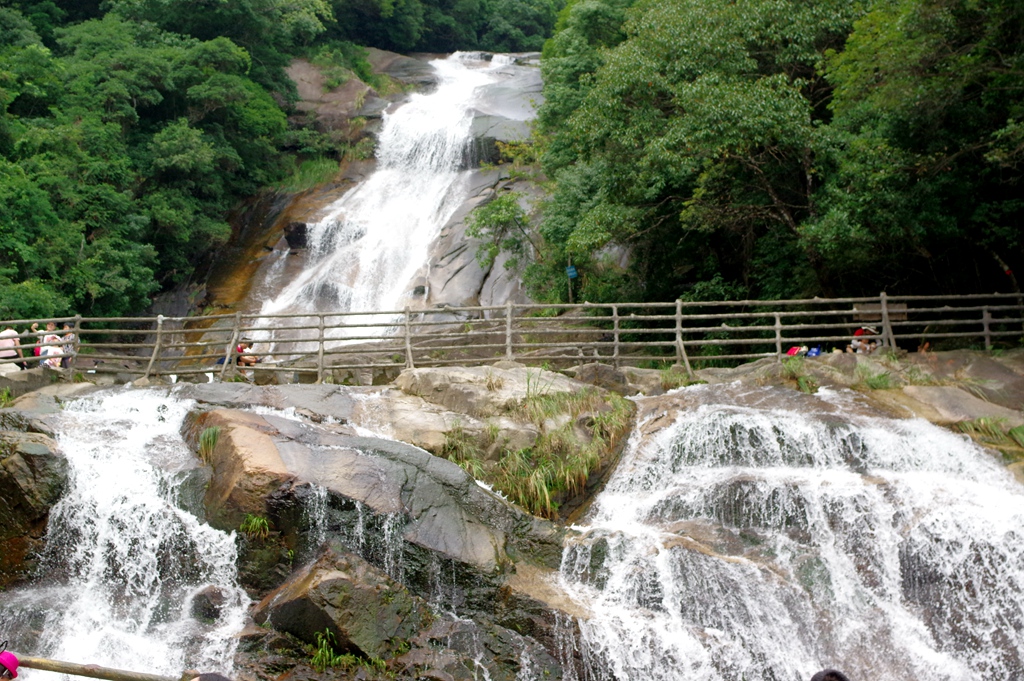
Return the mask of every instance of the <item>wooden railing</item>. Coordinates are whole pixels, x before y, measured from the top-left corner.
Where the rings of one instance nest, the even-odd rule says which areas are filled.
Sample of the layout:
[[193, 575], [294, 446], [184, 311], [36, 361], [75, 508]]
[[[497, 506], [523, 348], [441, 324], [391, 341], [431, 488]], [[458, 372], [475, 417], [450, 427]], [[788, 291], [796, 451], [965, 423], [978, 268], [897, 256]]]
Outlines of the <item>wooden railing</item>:
[[[927, 342], [936, 348], [971, 345], [988, 350], [998, 345], [1019, 346], [1024, 335], [1024, 300], [1017, 294], [946, 296], [886, 296], [872, 297], [765, 301], [761, 300], [557, 305], [525, 304], [392, 311], [270, 315], [243, 314], [179, 317], [64, 318], [0, 322], [0, 327], [26, 327], [34, 322], [70, 322], [72, 352], [54, 355], [75, 357], [71, 371], [110, 372], [145, 376], [206, 374], [221, 381], [238, 375], [238, 344], [247, 337], [257, 343], [252, 352], [262, 360], [254, 368], [259, 374], [291, 373], [285, 380], [367, 382], [375, 372], [397, 371], [405, 367], [484, 364], [504, 359], [536, 365], [561, 366], [595, 361], [617, 365], [681, 365], [689, 372], [696, 367], [768, 357], [781, 358], [793, 346], [819, 346], [823, 352], [844, 351], [857, 327], [876, 326], [881, 347], [915, 350]], [[45, 345], [40, 332], [22, 334], [22, 351]], [[1, 359], [0, 363], [25, 362], [32, 366], [40, 359], [25, 351], [26, 358]]]

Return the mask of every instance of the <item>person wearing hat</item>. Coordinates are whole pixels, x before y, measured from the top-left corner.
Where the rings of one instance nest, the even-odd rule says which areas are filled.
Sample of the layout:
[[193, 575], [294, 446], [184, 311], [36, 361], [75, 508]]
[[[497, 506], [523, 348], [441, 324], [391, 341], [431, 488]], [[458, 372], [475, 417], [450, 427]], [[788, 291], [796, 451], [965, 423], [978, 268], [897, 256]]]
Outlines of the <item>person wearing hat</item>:
[[847, 347], [847, 352], [864, 354], [868, 354], [874, 351], [877, 346], [876, 342], [870, 340], [870, 336], [877, 336], [878, 332], [874, 327], [865, 326], [859, 328], [855, 331], [853, 340]]
[[811, 679], [811, 681], [849, 681], [848, 677], [840, 671], [832, 669], [825, 669], [815, 674]]
[[18, 676], [18, 671], [19, 662], [16, 656], [10, 652], [5, 650], [0, 653], [0, 679], [16, 679]]

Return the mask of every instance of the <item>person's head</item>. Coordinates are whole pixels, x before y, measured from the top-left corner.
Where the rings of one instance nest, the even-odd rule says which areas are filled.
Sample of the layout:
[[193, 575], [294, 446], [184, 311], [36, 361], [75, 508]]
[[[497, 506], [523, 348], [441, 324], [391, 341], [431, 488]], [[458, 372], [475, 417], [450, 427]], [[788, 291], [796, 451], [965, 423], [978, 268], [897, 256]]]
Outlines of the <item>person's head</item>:
[[878, 333], [877, 329], [874, 327], [864, 327], [864, 331], [865, 335], [877, 335]]
[[48, 331], [52, 331], [56, 330], [56, 323], [52, 321], [51, 322], [47, 322], [46, 326], [46, 330]]
[[834, 669], [825, 669], [815, 674], [811, 679], [811, 681], [850, 681], [846, 675]]
[[73, 327], [70, 323], [66, 322], [65, 322], [62, 327], [64, 331], [71, 331]]
[[18, 669], [19, 663], [17, 657], [11, 652], [5, 650], [0, 653], [0, 678], [5, 679], [15, 679], [18, 675]]

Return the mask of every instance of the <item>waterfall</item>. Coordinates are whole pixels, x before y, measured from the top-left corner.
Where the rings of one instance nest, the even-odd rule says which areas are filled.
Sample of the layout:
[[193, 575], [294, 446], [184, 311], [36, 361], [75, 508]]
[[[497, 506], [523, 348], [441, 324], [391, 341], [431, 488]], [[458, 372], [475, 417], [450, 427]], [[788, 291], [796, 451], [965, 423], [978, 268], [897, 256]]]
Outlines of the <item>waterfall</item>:
[[[392, 114], [385, 114], [377, 150], [378, 167], [370, 176], [328, 207], [318, 221], [309, 225], [306, 268], [273, 299], [262, 302], [261, 314], [352, 311], [396, 310], [405, 305], [412, 278], [425, 267], [431, 244], [443, 226], [469, 195], [471, 171], [462, 169], [469, 153], [474, 109], [482, 95], [480, 89], [501, 79], [508, 65], [504, 60], [483, 61], [480, 55], [456, 53], [448, 58], [431, 61], [439, 82], [434, 92], [414, 94]], [[331, 329], [331, 333], [342, 338], [345, 330]], [[375, 320], [386, 324], [390, 319]]]
[[[236, 582], [234, 537], [211, 528], [182, 506], [200, 508], [202, 481], [193, 479], [198, 464], [178, 433], [192, 403], [152, 391], [124, 389], [69, 401], [61, 417], [57, 440], [69, 464], [69, 488], [50, 514], [43, 568], [37, 584], [4, 594], [4, 607], [0, 614], [0, 630], [11, 637], [11, 647], [58, 659], [174, 676], [186, 669], [231, 673], [237, 635], [242, 628], [248, 599]], [[192, 614], [192, 603], [203, 589], [215, 589], [225, 603], [211, 620]]]
[[[706, 403], [680, 413], [672, 424], [651, 437], [634, 436], [619, 467], [589, 513], [579, 539], [565, 550], [561, 575], [562, 586], [594, 615], [581, 625], [583, 654], [593, 678], [642, 681], [756, 679], [805, 680], [822, 667], [842, 668], [852, 679], [955, 681], [1024, 678], [1024, 491], [992, 456], [966, 439], [920, 420], [895, 420], [855, 414], [854, 398], [835, 393], [806, 398], [806, 409], [734, 406], [717, 386], [693, 387]], [[767, 389], [768, 403], [791, 390]], [[830, 401], [833, 409], [816, 409]]]

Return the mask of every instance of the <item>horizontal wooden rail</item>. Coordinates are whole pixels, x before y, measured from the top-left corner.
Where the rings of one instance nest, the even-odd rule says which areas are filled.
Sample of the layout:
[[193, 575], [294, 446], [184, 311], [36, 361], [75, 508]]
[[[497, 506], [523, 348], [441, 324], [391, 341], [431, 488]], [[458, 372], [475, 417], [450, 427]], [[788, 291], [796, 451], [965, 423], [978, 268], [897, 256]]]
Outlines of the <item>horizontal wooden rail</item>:
[[[37, 366], [33, 348], [55, 346], [87, 370], [134, 375], [210, 375], [219, 380], [237, 376], [239, 344], [248, 337], [256, 342], [257, 370], [275, 374], [316, 374], [316, 381], [330, 380], [332, 372], [489, 363], [503, 358], [533, 364], [595, 361], [616, 364], [679, 364], [689, 371], [696, 365], [773, 356], [781, 359], [792, 346], [821, 346], [822, 351], [846, 350], [857, 327], [876, 326], [880, 346], [913, 350], [926, 342], [974, 342], [990, 350], [995, 342], [1017, 344], [1024, 338], [1024, 298], [1019, 293], [888, 297], [884, 292], [876, 297], [819, 298], [786, 300], [696, 301], [553, 304], [538, 303], [375, 311], [337, 311], [276, 314], [224, 314], [201, 317], [70, 317], [0, 323], [0, 327], [21, 327], [22, 357], [1, 358], [0, 365], [15, 363]], [[43, 330], [31, 331], [27, 326], [49, 322], [74, 324], [71, 354], [62, 350], [68, 341], [45, 343]]]

